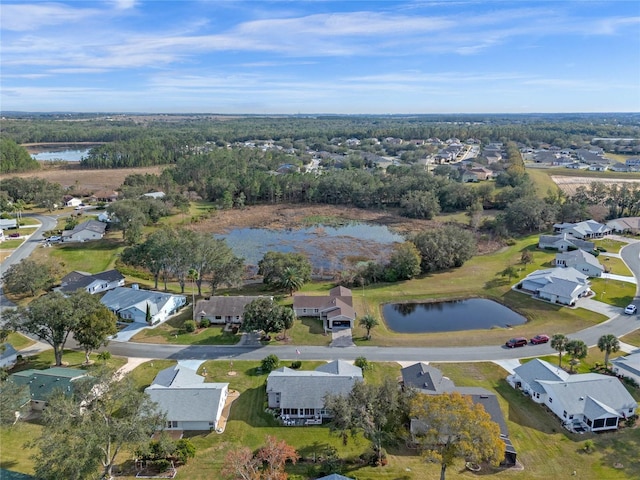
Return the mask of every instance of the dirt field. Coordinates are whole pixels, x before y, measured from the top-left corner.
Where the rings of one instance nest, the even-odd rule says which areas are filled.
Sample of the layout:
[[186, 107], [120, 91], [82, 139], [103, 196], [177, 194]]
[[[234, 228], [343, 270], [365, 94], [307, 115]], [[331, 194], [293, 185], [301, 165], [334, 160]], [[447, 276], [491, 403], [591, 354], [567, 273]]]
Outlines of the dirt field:
[[53, 183], [59, 183], [64, 189], [75, 185], [92, 192], [102, 190], [115, 190], [122, 184], [126, 176], [136, 173], [143, 174], [158, 174], [167, 167], [166, 165], [149, 167], [120, 169], [81, 169], [79, 163], [70, 163], [63, 166], [58, 166], [46, 165], [39, 171], [0, 176], [0, 181], [10, 177], [32, 178], [35, 177], [42, 178]]
[[566, 196], [571, 196], [575, 193], [577, 188], [581, 186], [589, 187], [592, 182], [599, 182], [607, 185], [614, 184], [619, 185], [623, 183], [628, 183], [639, 184], [640, 179], [616, 179], [608, 178], [586, 177], [558, 176], [552, 174], [551, 178], [563, 192]]

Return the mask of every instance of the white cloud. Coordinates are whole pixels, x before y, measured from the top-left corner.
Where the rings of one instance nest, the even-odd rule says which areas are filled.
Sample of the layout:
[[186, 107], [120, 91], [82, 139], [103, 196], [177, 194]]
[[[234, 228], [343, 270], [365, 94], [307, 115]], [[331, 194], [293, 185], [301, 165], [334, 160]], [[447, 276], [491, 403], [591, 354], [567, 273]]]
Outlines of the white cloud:
[[73, 8], [67, 5], [56, 3], [7, 4], [0, 3], [0, 14], [2, 18], [0, 25], [2, 30], [15, 31], [32, 31], [45, 26], [65, 24], [80, 22], [89, 17], [95, 16], [100, 14], [100, 10], [91, 8]]

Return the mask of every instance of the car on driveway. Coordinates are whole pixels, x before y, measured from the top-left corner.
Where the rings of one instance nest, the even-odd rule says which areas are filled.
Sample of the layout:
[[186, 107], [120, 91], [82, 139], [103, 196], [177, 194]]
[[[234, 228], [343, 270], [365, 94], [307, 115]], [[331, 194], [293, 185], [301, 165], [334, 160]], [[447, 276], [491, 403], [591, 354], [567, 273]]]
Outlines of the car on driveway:
[[632, 304], [631, 304], [627, 306], [624, 311], [625, 314], [632, 315], [636, 313], [637, 312], [637, 308], [636, 305]]
[[544, 334], [540, 334], [535, 336], [530, 339], [530, 343], [534, 345], [547, 343], [550, 339], [548, 335]]
[[517, 337], [509, 340], [505, 343], [505, 346], [509, 348], [513, 348], [526, 346], [528, 342], [526, 338], [522, 337]]
[[8, 235], [8, 237], [13, 238], [18, 238], [20, 237], [20, 233], [12, 233]]
[[45, 240], [51, 243], [59, 242], [61, 241], [61, 237], [59, 236], [52, 236], [48, 238]]

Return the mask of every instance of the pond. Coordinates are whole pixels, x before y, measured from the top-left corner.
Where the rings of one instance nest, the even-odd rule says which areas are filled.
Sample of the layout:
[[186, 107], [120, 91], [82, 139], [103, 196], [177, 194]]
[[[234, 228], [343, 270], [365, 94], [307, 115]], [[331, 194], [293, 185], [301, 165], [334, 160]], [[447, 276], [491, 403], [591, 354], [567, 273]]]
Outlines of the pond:
[[326, 272], [342, 270], [350, 260], [360, 261], [373, 260], [381, 262], [387, 259], [392, 251], [394, 243], [405, 241], [404, 237], [389, 230], [386, 226], [361, 223], [356, 223], [337, 227], [322, 225], [291, 230], [275, 230], [256, 228], [245, 228], [235, 229], [224, 235], [215, 235], [215, 237], [224, 239], [236, 255], [244, 258], [246, 264], [255, 266], [268, 251], [304, 253], [310, 261], [315, 271], [322, 270]]
[[74, 149], [49, 150], [31, 154], [32, 158], [41, 161], [51, 161], [60, 160], [72, 162], [78, 162], [88, 155], [90, 149], [86, 148], [78, 148]]
[[389, 329], [401, 333], [425, 333], [500, 328], [524, 324], [527, 319], [504, 305], [488, 299], [474, 298], [470, 299], [443, 302], [419, 303], [385, 304], [383, 308], [383, 316]]

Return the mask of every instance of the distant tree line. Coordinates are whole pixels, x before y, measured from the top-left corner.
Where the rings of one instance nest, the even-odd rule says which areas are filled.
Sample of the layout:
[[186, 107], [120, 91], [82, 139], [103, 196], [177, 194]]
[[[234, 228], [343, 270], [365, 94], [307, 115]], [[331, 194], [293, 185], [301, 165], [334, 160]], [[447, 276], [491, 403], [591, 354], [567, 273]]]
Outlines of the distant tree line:
[[9, 138], [0, 138], [0, 174], [13, 173], [40, 169], [39, 163], [34, 159], [31, 156], [25, 148], [19, 145], [13, 140]]

